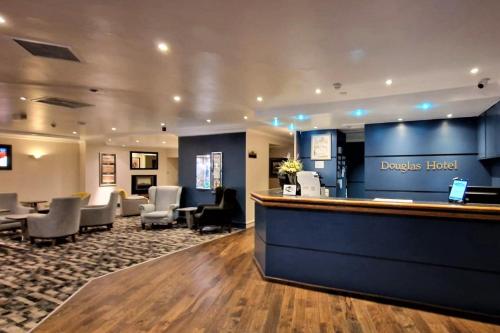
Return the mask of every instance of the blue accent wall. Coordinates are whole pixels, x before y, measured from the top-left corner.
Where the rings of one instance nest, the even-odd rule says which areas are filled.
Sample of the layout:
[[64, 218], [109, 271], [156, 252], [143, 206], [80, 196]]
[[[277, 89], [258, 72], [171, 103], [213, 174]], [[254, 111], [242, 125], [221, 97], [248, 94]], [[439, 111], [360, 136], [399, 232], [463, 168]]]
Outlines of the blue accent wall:
[[[378, 197], [401, 198], [417, 200], [446, 201], [448, 196], [448, 187], [453, 177], [461, 177], [469, 180], [469, 185], [486, 186], [491, 186], [491, 177], [488, 167], [478, 160], [478, 151], [480, 147], [478, 141], [478, 118], [467, 118], [447, 119], [398, 123], [372, 124], [365, 126], [365, 188], [367, 197], [371, 198]], [[422, 163], [422, 170], [402, 172], [395, 170], [381, 170], [381, 161], [386, 161], [390, 163]], [[441, 161], [448, 162], [457, 161], [459, 170], [434, 171], [426, 170], [426, 161]]]
[[[304, 170], [307, 171], [317, 171], [322, 178], [321, 180], [330, 191], [330, 196], [335, 196], [336, 192], [337, 148], [337, 130], [318, 130], [316, 131], [311, 131], [297, 132], [297, 143], [299, 159], [303, 162]], [[316, 135], [318, 134], [330, 134], [332, 138], [331, 153], [332, 159], [324, 162], [324, 168], [318, 169], [314, 168], [315, 161], [311, 160], [311, 139], [312, 135]]]
[[478, 142], [479, 158], [484, 159], [500, 158], [500, 103], [497, 103], [489, 109], [482, 114], [479, 118]]
[[246, 188], [245, 184], [246, 170], [246, 133], [232, 133], [227, 134], [181, 137], [179, 139], [179, 185], [183, 187], [182, 206], [196, 206], [200, 204], [213, 203], [215, 199], [214, 193], [209, 190], [202, 190], [196, 189], [196, 156], [208, 154], [212, 152], [223, 152], [223, 186], [227, 188], [234, 188], [237, 192], [237, 198], [239, 206], [233, 218], [233, 222], [240, 224], [245, 222], [245, 210]]

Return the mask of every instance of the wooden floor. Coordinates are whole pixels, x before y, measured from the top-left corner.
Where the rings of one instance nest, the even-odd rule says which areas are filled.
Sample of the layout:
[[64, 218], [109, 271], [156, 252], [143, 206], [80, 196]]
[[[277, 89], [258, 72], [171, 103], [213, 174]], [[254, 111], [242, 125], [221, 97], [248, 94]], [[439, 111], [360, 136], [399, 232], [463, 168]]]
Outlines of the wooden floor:
[[259, 332], [450, 332], [500, 332], [500, 326], [451, 317], [433, 313], [389, 305], [263, 281], [252, 259], [253, 243], [253, 229], [233, 235], [158, 259], [93, 281], [71, 299], [33, 332]]

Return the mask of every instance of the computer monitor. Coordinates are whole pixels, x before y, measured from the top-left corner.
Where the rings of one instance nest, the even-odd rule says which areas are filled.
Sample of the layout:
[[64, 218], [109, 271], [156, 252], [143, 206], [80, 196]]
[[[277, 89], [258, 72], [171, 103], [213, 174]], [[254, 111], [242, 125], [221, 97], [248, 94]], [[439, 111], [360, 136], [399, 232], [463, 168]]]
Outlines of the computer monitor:
[[[468, 185], [465, 194], [464, 202], [469, 203], [494, 204], [500, 204], [500, 187], [482, 186], [474, 186]], [[451, 192], [452, 185], [449, 185], [449, 191]]]
[[464, 202], [464, 199], [467, 187], [467, 180], [457, 179], [456, 178], [453, 182], [449, 195], [449, 201], [452, 202]]

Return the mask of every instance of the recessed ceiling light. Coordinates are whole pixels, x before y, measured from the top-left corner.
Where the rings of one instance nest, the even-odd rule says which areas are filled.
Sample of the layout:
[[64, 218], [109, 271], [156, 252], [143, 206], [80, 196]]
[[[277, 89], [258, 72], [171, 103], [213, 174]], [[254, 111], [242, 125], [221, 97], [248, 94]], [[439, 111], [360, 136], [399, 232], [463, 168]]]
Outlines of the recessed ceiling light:
[[79, 134], [75, 131], [73, 131], [72, 134], [77, 135], [75, 134]]
[[401, 122], [403, 121], [403, 118], [398, 118], [398, 121]]
[[5, 24], [6, 23], [6, 19], [2, 16], [0, 16], [0, 24]]
[[211, 119], [207, 119], [206, 121], [207, 123], [211, 123]]
[[158, 46], [158, 50], [164, 53], [166, 53], [169, 49], [168, 45], [166, 43], [162, 42], [160, 43], [158, 43], [157, 48]]
[[318, 87], [315, 91], [315, 95], [316, 94], [318, 95], [322, 93], [322, 90], [319, 88]]
[[385, 82], [385, 83], [387, 86], [391, 86], [393, 82], [392, 79], [387, 79]]
[[161, 126], [165, 126], [166, 124], [162, 122], [161, 125]]
[[255, 99], [259, 102], [263, 102], [263, 97], [261, 96], [259, 96]]
[[289, 135], [293, 135], [293, 132], [289, 132]]
[[123, 144], [120, 146], [125, 147], [127, 146]]
[[447, 118], [452, 118], [453, 117], [453, 113], [452, 115], [451, 113], [447, 115]]
[[181, 100], [181, 96], [177, 95], [175, 95], [174, 97], [173, 95], [173, 100], [176, 102], [180, 102]]
[[166, 141], [162, 141], [162, 144], [166, 144]]
[[140, 140], [135, 140], [136, 143], [140, 143]]
[[318, 129], [318, 127], [316, 126], [312, 127], [315, 129]]
[[111, 142], [113, 140], [110, 138], [108, 138], [108, 141]]
[[21, 101], [25, 101], [28, 99], [26, 97], [22, 96], [19, 98]]
[[472, 68], [470, 71], [470, 73], [474, 75], [478, 73], [479, 71], [479, 69], [477, 68]]
[[243, 117], [245, 121], [246, 120], [248, 119], [248, 116], [245, 116]]
[[112, 131], [116, 131], [117, 129], [114, 127], [111, 128]]

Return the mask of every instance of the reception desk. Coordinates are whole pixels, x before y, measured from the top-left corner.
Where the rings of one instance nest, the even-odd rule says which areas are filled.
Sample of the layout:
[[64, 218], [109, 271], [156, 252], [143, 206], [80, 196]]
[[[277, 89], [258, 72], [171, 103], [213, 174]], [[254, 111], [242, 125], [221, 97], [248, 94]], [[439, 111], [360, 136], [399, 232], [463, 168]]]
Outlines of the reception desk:
[[285, 197], [279, 191], [271, 190], [251, 194], [255, 204], [255, 261], [265, 278], [330, 289], [417, 303], [490, 316], [500, 317], [500, 205], [460, 205], [445, 203], [403, 202], [390, 202], [358, 199]]

